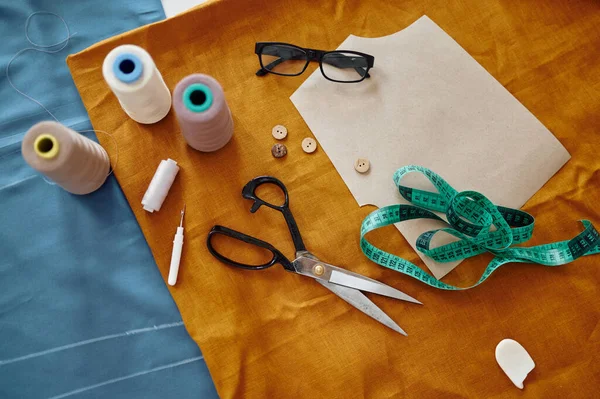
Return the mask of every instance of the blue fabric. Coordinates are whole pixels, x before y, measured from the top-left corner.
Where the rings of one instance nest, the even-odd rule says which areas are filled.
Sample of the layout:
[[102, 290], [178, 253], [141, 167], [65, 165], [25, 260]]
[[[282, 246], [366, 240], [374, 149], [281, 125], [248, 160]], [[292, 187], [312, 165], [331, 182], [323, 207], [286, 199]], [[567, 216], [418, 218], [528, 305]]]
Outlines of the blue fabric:
[[[114, 177], [110, 177], [101, 189], [87, 196], [74, 196], [47, 182], [24, 162], [20, 153], [20, 142], [25, 132], [37, 121], [51, 119], [39, 106], [16, 93], [9, 85], [4, 74], [7, 63], [16, 52], [30, 46], [25, 37], [24, 27], [27, 17], [34, 11], [49, 11], [61, 15], [75, 35], [63, 51], [53, 54], [27, 51], [11, 65], [10, 76], [16, 86], [48, 107], [62, 123], [76, 130], [92, 129], [65, 63], [67, 54], [79, 51], [104, 38], [164, 18], [160, 0], [123, 0], [83, 1], [36, 0], [32, 1], [4, 0], [0, 4], [0, 145], [0, 398], [76, 397], [83, 398], [205, 398], [218, 397], [198, 347], [189, 337], [134, 217]], [[50, 44], [65, 38], [64, 26], [58, 18], [47, 15], [37, 15], [32, 18], [29, 31], [33, 42]]]

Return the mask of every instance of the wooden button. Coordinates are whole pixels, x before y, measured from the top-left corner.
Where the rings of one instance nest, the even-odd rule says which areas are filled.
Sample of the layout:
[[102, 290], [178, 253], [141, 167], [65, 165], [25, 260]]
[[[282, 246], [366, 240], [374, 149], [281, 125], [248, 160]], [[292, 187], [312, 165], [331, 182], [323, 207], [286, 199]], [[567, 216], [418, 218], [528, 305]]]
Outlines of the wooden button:
[[275, 139], [280, 140], [284, 139], [287, 135], [288, 132], [286, 127], [282, 125], [277, 125], [272, 128], [272, 134]]
[[370, 163], [368, 159], [362, 158], [360, 158], [355, 161], [354, 167], [357, 172], [362, 173], [366, 173], [370, 168]]
[[277, 143], [279, 144], [274, 144], [271, 150], [272, 155], [276, 158], [280, 158], [284, 157], [287, 153], [287, 149], [285, 145], [281, 144]]
[[313, 153], [317, 148], [317, 142], [312, 138], [305, 138], [302, 142], [302, 148], [304, 152], [309, 153]]

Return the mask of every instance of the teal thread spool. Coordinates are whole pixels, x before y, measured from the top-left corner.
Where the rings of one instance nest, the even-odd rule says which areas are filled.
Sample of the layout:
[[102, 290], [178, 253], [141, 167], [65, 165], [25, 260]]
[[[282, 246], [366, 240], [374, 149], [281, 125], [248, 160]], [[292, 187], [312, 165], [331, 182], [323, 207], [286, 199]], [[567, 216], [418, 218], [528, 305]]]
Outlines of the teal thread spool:
[[187, 109], [193, 112], [204, 112], [209, 109], [213, 102], [213, 96], [212, 92], [209, 87], [201, 83], [192, 84], [186, 88], [183, 94], [183, 102]]
[[218, 150], [227, 144], [233, 135], [233, 122], [230, 110], [226, 102], [223, 90], [219, 83], [213, 78], [207, 75], [199, 74], [193, 74], [185, 78], [178, 83], [173, 93], [173, 105], [181, 131], [188, 144], [194, 149], [204, 152], [210, 152]]

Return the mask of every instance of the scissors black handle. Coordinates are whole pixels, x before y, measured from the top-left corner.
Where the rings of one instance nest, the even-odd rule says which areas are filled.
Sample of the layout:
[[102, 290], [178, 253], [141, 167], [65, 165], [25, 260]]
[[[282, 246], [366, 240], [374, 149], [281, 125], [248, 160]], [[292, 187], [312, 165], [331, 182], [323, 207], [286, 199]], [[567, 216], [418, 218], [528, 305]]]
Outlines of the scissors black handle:
[[[207, 240], [207, 246], [210, 253], [216, 258], [222, 262], [233, 266], [249, 270], [262, 270], [270, 267], [278, 263], [282, 265], [287, 271], [295, 271], [291, 261], [285, 257], [282, 253], [270, 244], [256, 238], [220, 225], [216, 225], [209, 232]], [[241, 263], [231, 259], [219, 253], [214, 247], [211, 240], [217, 235], [222, 235], [226, 236], [266, 249], [271, 252], [273, 256], [270, 261], [263, 264], [255, 265]]]
[[[250, 210], [251, 213], [254, 213], [263, 205], [267, 206], [278, 211], [282, 212], [291, 235], [296, 251], [296, 252], [307, 250], [304, 244], [298, 227], [289, 207], [289, 197], [287, 189], [283, 183], [274, 177], [268, 176], [262, 176], [253, 179], [248, 183], [245, 186], [242, 191], [242, 195], [244, 198], [253, 200], [254, 202]], [[265, 201], [258, 197], [255, 192], [258, 187], [264, 184], [274, 184], [280, 188], [283, 191], [285, 199], [283, 205], [276, 205]]]

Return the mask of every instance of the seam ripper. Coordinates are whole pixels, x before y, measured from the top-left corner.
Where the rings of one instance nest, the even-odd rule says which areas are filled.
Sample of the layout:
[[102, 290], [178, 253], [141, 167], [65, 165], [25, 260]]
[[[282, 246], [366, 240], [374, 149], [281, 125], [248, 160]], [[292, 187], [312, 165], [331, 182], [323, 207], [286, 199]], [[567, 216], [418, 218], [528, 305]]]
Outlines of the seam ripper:
[[180, 225], [177, 228], [176, 233], [174, 237], [172, 253], [169, 273], [168, 278], [168, 284], [172, 286], [176, 284], [180, 263], [181, 256], [182, 252], [183, 242], [183, 234], [184, 230], [183, 225], [183, 221], [185, 210], [185, 203], [181, 213]]

